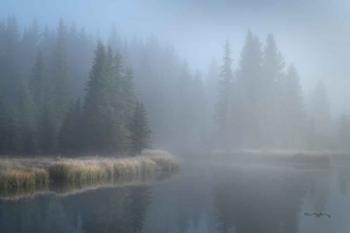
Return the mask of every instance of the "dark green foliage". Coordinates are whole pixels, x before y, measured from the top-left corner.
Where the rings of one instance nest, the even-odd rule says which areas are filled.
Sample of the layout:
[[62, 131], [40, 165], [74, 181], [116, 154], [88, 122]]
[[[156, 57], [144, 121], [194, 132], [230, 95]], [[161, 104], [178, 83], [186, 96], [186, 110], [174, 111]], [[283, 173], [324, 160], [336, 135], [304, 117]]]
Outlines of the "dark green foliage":
[[112, 115], [110, 114], [114, 110], [111, 105], [108, 88], [111, 88], [111, 73], [112, 55], [107, 53], [103, 45], [100, 42], [96, 50], [95, 60], [91, 71], [87, 89], [87, 94], [85, 99], [84, 112], [86, 118], [84, 121], [84, 128], [85, 132], [84, 136], [85, 144], [88, 150], [96, 152], [106, 150], [111, 151], [112, 125]]
[[18, 101], [16, 104], [17, 107], [14, 118], [16, 123], [16, 147], [19, 153], [23, 154], [24, 153], [34, 154], [36, 149], [35, 129], [36, 125], [36, 109], [27, 86], [22, 83], [19, 87], [18, 94]]
[[39, 122], [38, 130], [39, 152], [39, 153], [44, 154], [53, 154], [55, 151], [55, 147], [56, 143], [54, 127], [52, 118], [50, 113], [48, 109], [44, 108], [43, 112], [41, 114]]
[[[121, 55], [99, 43], [96, 50], [95, 59], [89, 75], [88, 70], [93, 58], [93, 49], [96, 43], [94, 39], [88, 35], [82, 29], [79, 33], [74, 26], [69, 30], [61, 19], [56, 31], [51, 31], [47, 28], [42, 32], [35, 22], [27, 29], [23, 33], [19, 33], [15, 17], [11, 17], [5, 22], [0, 22], [0, 154], [52, 154], [63, 153], [67, 154], [96, 153], [114, 154], [121, 152], [128, 152], [132, 150], [130, 120], [134, 114], [136, 99], [134, 91], [131, 69], [126, 69]], [[74, 100], [84, 98], [82, 109], [80, 102]], [[83, 85], [88, 82], [85, 94], [83, 92]]]
[[0, 85], [0, 92], [5, 103], [13, 104], [16, 100], [17, 92], [17, 87], [19, 77], [19, 73], [17, 69], [17, 63], [16, 56], [18, 47], [17, 47], [19, 40], [19, 36], [17, 22], [14, 17], [9, 17], [5, 23], [0, 28], [0, 68], [1, 72]]
[[56, 131], [60, 128], [65, 114], [69, 106], [71, 99], [71, 92], [70, 90], [71, 86], [70, 77], [68, 71], [66, 44], [67, 42], [67, 34], [66, 27], [61, 19], [57, 32], [57, 36], [54, 47], [53, 54], [53, 59], [51, 75], [51, 88], [50, 92], [52, 104], [53, 105], [52, 110], [54, 113], [53, 118]]
[[142, 103], [137, 103], [135, 109], [133, 117], [131, 119], [130, 129], [131, 133], [131, 152], [134, 154], [140, 153], [142, 149], [146, 148], [149, 144], [150, 135], [151, 131], [148, 127], [147, 117], [146, 116], [146, 112]]
[[14, 119], [10, 116], [12, 115], [10, 111], [5, 106], [1, 101], [0, 103], [0, 112], [1, 110], [0, 119], [0, 152], [4, 154], [14, 151], [16, 142], [16, 136], [15, 134], [16, 130], [15, 123]]
[[46, 91], [44, 67], [44, 63], [42, 51], [38, 51], [37, 55], [32, 71], [31, 77], [29, 81], [29, 85], [31, 93], [33, 100], [38, 107], [41, 108], [46, 100], [45, 101], [46, 94], [45, 96]]
[[83, 117], [80, 102], [79, 100], [73, 105], [72, 105], [70, 109], [65, 116], [62, 126], [59, 133], [58, 143], [59, 149], [61, 153], [71, 153], [69, 154], [78, 153], [82, 148], [82, 136], [83, 138], [82, 131], [82, 121]]
[[100, 43], [97, 48], [93, 67], [90, 74], [84, 108], [84, 114], [85, 145], [89, 151], [100, 152], [105, 153], [122, 152], [128, 151], [130, 146], [130, 131], [128, 127], [129, 120], [132, 116], [135, 103], [135, 97], [132, 85], [132, 75], [130, 70], [124, 69], [120, 54], [113, 54], [111, 49], [106, 50], [104, 46]]

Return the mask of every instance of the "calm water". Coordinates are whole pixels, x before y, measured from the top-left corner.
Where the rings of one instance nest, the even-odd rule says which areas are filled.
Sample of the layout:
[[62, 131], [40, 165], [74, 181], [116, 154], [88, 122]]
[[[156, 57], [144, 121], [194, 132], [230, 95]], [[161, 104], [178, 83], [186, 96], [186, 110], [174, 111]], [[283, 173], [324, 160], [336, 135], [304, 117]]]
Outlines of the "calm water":
[[[37, 233], [45, 232], [56, 233], [84, 232], [89, 233], [134, 233], [138, 232], [151, 233], [213, 233], [217, 232], [262, 233], [292, 233], [296, 232], [315, 233], [329, 232], [346, 233], [350, 232], [350, 197], [348, 191], [348, 186], [350, 179], [350, 166], [347, 162], [341, 161], [335, 162], [330, 168], [304, 167], [299, 167], [288, 165], [245, 163], [232, 165], [228, 160], [224, 162], [207, 162], [203, 161], [196, 163], [188, 161], [182, 164], [181, 172], [165, 180], [160, 181], [153, 184], [119, 188], [106, 188], [63, 197], [59, 197], [52, 195], [39, 196], [31, 199], [12, 201], [0, 201], [0, 233], [32, 232]], [[324, 217], [313, 217], [305, 216], [303, 212], [318, 212], [320, 211], [330, 213], [332, 218]]]

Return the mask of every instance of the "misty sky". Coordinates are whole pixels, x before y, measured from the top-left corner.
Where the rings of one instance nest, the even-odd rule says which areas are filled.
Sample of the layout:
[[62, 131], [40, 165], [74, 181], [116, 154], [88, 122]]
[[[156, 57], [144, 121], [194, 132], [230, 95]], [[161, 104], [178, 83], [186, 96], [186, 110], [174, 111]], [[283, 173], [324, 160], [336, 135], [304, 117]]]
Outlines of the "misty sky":
[[174, 0], [60, 0], [53, 1], [42, 0], [1, 0], [0, 13], [1, 18], [14, 14], [19, 20], [19, 24], [28, 24], [35, 18], [42, 24], [55, 25], [62, 16], [67, 23], [75, 22], [78, 26], [82, 26], [95, 33], [98, 29], [102, 35], [114, 24], [122, 35], [131, 38], [135, 36], [145, 38], [153, 35], [159, 38], [162, 42], [172, 45], [181, 57], [185, 58], [194, 68], [204, 71], [209, 63], [214, 59], [220, 61], [223, 43], [227, 39], [231, 40], [236, 65], [245, 35], [248, 30], [255, 31], [263, 40], [267, 33], [274, 33], [280, 48], [285, 56], [287, 62], [292, 62], [297, 66], [304, 86], [306, 90], [313, 86], [316, 80], [321, 79], [325, 81], [328, 87], [332, 102], [335, 111], [345, 108], [350, 110], [350, 94], [348, 94], [350, 85], [350, 65], [349, 61], [350, 51], [350, 1], [344, 0], [319, 0], [315, 1], [297, 0]]

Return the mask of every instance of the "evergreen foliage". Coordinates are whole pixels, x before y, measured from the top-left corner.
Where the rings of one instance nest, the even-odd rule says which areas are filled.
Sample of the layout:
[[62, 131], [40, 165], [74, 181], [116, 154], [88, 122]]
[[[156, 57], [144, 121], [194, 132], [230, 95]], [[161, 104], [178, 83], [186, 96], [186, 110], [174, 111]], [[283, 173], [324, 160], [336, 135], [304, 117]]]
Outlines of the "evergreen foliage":
[[152, 141], [168, 149], [196, 149], [203, 146], [208, 149], [218, 147], [226, 149], [249, 148], [321, 148], [325, 149], [337, 144], [335, 141], [346, 143], [337, 137], [345, 138], [347, 125], [345, 118], [338, 121], [338, 129], [333, 128], [326, 86], [319, 82], [310, 100], [306, 99], [300, 84], [300, 78], [295, 67], [286, 63], [272, 34], [267, 36], [265, 43], [261, 43], [258, 37], [249, 31], [246, 36], [243, 48], [237, 63], [233, 64], [233, 58], [229, 41], [225, 43], [223, 59], [220, 66], [213, 62], [206, 75], [191, 69], [187, 62], [179, 59], [173, 49], [163, 46], [155, 39], [125, 41], [114, 29], [108, 41], [108, 47], [82, 29], [78, 30], [75, 26], [69, 27], [61, 20], [56, 30], [48, 28], [42, 29], [35, 21], [21, 32], [14, 16], [0, 22], [0, 154], [63, 154], [77, 155], [82, 153], [93, 154], [134, 154], [149, 145], [150, 132], [148, 124], [152, 125]]
[[147, 118], [145, 109], [142, 103], [137, 103], [134, 112], [133, 116], [131, 119], [130, 127], [131, 137], [131, 147], [132, 153], [136, 154], [141, 152], [142, 149], [148, 147], [150, 142], [149, 140], [150, 138], [150, 134], [151, 132], [148, 126]]
[[[253, 33], [248, 32], [244, 46], [241, 55], [240, 62], [236, 72], [232, 71], [230, 67], [232, 61], [228, 44], [226, 43], [219, 87], [218, 107], [217, 111], [219, 127], [219, 142], [231, 148], [258, 148], [263, 147], [276, 148], [305, 147], [306, 134], [305, 121], [305, 112], [302, 93], [297, 72], [294, 66], [290, 66], [286, 71], [284, 60], [276, 45], [273, 35], [268, 35], [263, 51], [260, 41]], [[238, 74], [236, 78], [232, 78], [234, 73]]]
[[[92, 38], [83, 31], [78, 32], [73, 26], [70, 31], [61, 19], [56, 31], [51, 31], [47, 28], [42, 32], [35, 22], [27, 29], [23, 33], [19, 33], [15, 17], [11, 17], [5, 22], [0, 23], [0, 70], [1, 76], [0, 95], [0, 154], [43, 154], [47, 155], [62, 154], [78, 155], [82, 153], [89, 153], [116, 154], [141, 152], [148, 144], [145, 143], [149, 135], [143, 132], [147, 127], [147, 122], [140, 113], [145, 114], [144, 109], [140, 110], [134, 87], [132, 70], [127, 68], [121, 55], [110, 48], [106, 48], [101, 42], [97, 44], [94, 61], [89, 74], [88, 70], [93, 58], [92, 49], [96, 43]], [[133, 129], [130, 128], [130, 121], [133, 121]], [[87, 87], [84, 92], [83, 87], [87, 82]], [[135, 116], [140, 122], [135, 123]], [[78, 100], [84, 98], [83, 104]]]

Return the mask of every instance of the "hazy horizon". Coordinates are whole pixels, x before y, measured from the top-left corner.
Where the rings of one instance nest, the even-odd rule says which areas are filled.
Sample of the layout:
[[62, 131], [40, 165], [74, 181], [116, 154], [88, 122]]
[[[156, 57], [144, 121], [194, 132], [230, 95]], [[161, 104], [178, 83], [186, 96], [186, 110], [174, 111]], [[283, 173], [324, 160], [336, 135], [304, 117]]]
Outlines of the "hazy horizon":
[[259, 0], [43, 0], [2, 0], [0, 10], [0, 233], [48, 232], [65, 233], [196, 233], [260, 232], [303, 233], [349, 232], [350, 182], [350, 76], [350, 1]]
[[350, 95], [347, 95], [347, 87], [350, 83], [347, 78], [350, 73], [350, 69], [346, 64], [347, 57], [350, 51], [350, 47], [346, 39], [350, 32], [350, 18], [346, 13], [350, 6], [345, 0], [335, 2], [323, 1], [311, 2], [299, 1], [276, 1], [270, 0], [230, 1], [226, 0], [214, 1], [200, 1], [196, 0], [180, 1], [151, 0], [146, 2], [135, 0], [128, 1], [122, 0], [118, 1], [106, 0], [99, 1], [93, 0], [82, 1], [82, 0], [52, 2], [37, 0], [26, 2], [15, 0], [3, 0], [0, 12], [1, 19], [13, 15], [17, 17], [20, 25], [28, 25], [33, 19], [37, 19], [40, 24], [52, 26], [57, 24], [61, 17], [68, 23], [74, 23], [85, 28], [90, 32], [98, 32], [103, 36], [109, 32], [113, 24], [122, 36], [129, 38], [147, 38], [153, 36], [157, 38], [164, 44], [173, 46], [180, 57], [188, 61], [192, 68], [205, 73], [210, 62], [214, 60], [221, 62], [222, 48], [225, 40], [231, 40], [234, 63], [236, 67], [246, 32], [250, 30], [257, 34], [263, 42], [268, 33], [273, 33], [287, 63], [294, 63], [299, 71], [304, 89], [308, 92], [313, 87], [317, 80], [323, 80], [327, 85], [334, 112], [338, 113], [343, 110], [350, 111], [346, 104], [350, 99]]

